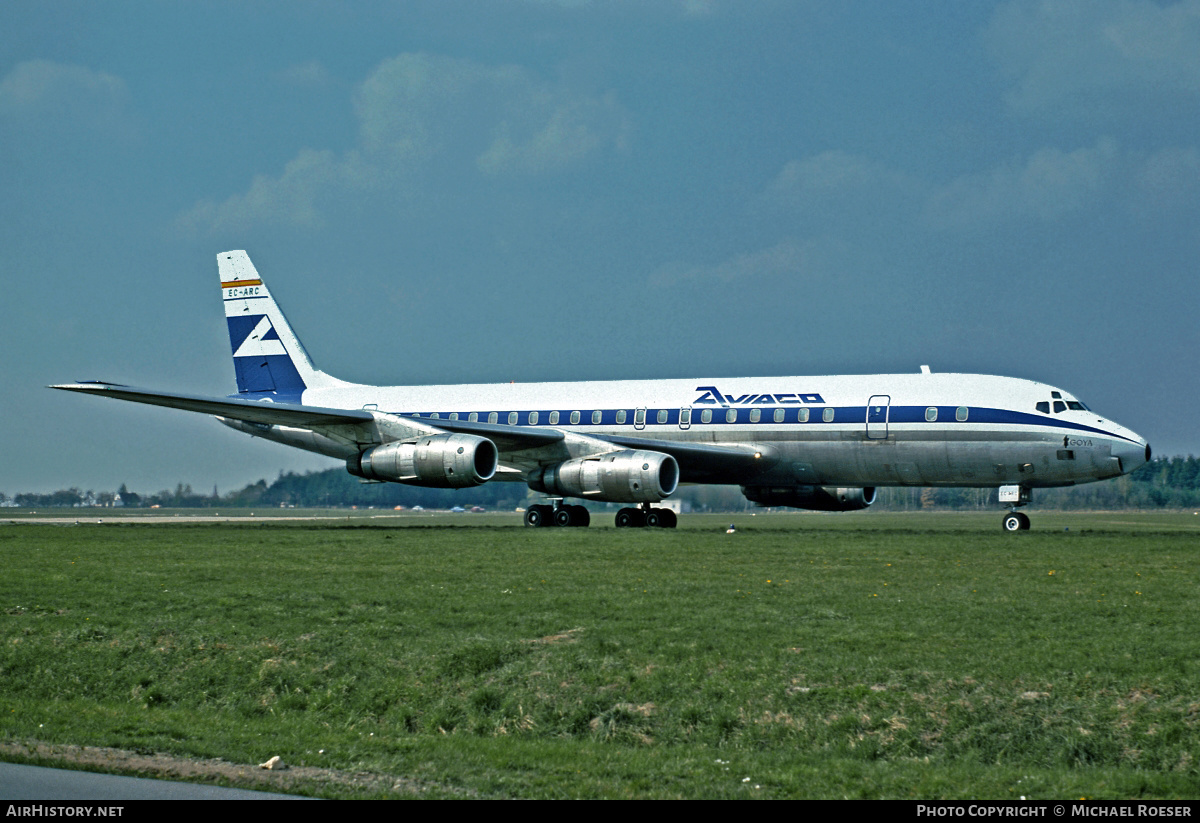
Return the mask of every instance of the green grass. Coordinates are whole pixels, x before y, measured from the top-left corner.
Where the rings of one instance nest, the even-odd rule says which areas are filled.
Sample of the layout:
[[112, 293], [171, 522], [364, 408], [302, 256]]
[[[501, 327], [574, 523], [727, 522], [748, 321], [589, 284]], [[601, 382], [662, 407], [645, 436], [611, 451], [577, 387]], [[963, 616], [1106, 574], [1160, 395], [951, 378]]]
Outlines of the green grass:
[[[1200, 555], [1200, 516], [1037, 513], [1031, 533], [1003, 535], [998, 512], [985, 514], [689, 516], [680, 530], [523, 529], [514, 515], [242, 524], [0, 525], [0, 741], [49, 741], [256, 763], [278, 753], [293, 764], [392, 774], [427, 782], [435, 793], [517, 797], [1200, 797]], [[329, 785], [322, 794], [353, 797], [351, 790]]]

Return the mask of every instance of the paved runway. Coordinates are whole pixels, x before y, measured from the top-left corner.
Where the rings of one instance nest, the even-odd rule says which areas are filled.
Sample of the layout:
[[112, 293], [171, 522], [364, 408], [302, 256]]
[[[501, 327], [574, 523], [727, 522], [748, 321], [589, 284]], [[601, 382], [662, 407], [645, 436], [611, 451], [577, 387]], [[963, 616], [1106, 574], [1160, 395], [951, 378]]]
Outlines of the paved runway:
[[7, 803], [14, 801], [94, 801], [153, 800], [301, 800], [312, 798], [157, 779], [119, 776], [18, 764], [0, 763], [0, 799]]

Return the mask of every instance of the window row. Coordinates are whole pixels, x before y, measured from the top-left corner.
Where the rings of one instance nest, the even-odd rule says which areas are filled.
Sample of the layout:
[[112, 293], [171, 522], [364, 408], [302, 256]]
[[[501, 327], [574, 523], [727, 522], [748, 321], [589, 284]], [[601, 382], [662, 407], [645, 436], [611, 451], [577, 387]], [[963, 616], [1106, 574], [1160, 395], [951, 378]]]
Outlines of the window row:
[[[670, 409], [653, 410], [655, 422], [660, 425], [676, 423], [685, 427], [696, 421], [694, 411], [699, 411], [698, 423], [705, 424], [722, 419], [727, 423], [761, 423], [765, 412], [769, 412], [771, 422], [778, 423], [792, 422], [801, 423], [810, 422], [811, 409], [802, 406], [788, 421], [789, 408], [766, 409], [755, 408], [749, 409], [728, 408], [722, 412], [712, 409], [694, 410], [690, 408], [680, 409], [674, 422]], [[622, 426], [628, 422], [630, 411], [618, 408], [608, 421]], [[826, 407], [820, 410], [820, 421], [827, 423], [835, 422], [837, 415], [834, 407]], [[633, 422], [639, 428], [647, 423], [647, 409], [638, 409], [633, 412]], [[526, 412], [524, 422], [528, 425], [539, 425], [542, 421], [542, 413], [538, 411]], [[547, 413], [545, 423], [552, 426], [559, 425], [563, 414], [556, 410]], [[937, 422], [940, 408], [932, 406], [925, 409], [924, 418], [927, 422]], [[969, 416], [969, 407], [962, 406], [955, 408], [955, 421], [966, 422]], [[514, 411], [506, 413], [504, 422], [510, 425], [520, 425], [522, 414]], [[588, 418], [592, 425], [600, 425], [604, 420], [604, 411], [592, 410]], [[567, 417], [570, 425], [580, 425], [584, 418], [581, 411], [571, 411]], [[484, 422], [484, 413], [472, 412], [464, 416], [467, 422]], [[501, 423], [501, 412], [486, 413], [486, 422], [492, 424]], [[452, 412], [446, 417], [453, 421], [463, 419], [458, 412]], [[433, 412], [424, 416], [433, 419], [441, 419], [441, 413]], [[862, 417], [856, 419], [842, 422], [862, 422]]]

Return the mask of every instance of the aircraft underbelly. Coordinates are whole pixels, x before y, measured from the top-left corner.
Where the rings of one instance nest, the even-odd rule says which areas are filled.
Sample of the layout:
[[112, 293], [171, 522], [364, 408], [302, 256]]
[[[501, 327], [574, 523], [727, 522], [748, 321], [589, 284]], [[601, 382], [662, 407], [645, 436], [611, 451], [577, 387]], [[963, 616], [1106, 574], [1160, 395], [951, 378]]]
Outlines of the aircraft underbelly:
[[794, 441], [783, 445], [781, 463], [763, 480], [778, 483], [865, 486], [919, 486], [986, 487], [1017, 483], [1033, 486], [1061, 486], [1117, 472], [1105, 448], [1098, 446], [1086, 452], [1076, 450], [1071, 460], [1064, 459], [1060, 441], [1048, 442], [1045, 438], [989, 433], [984, 437], [908, 439], [894, 431], [885, 439], [867, 439], [857, 432], [816, 440]]

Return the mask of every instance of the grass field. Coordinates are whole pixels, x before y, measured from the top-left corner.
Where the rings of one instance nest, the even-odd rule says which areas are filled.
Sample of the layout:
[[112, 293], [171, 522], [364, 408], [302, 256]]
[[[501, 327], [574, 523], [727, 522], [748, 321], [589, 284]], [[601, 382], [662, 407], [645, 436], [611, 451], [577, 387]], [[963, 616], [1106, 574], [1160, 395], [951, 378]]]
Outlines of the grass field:
[[930, 798], [1200, 797], [1200, 516], [1185, 514], [1036, 513], [1030, 533], [1002, 534], [997, 511], [988, 514], [684, 516], [679, 530], [524, 529], [514, 515], [421, 516], [223, 523], [105, 523], [0, 525], [0, 739], [10, 760], [35, 743], [96, 745], [253, 765], [277, 754], [293, 765], [404, 778], [393, 789], [308, 780], [298, 790], [322, 796], [645, 797], [873, 797]]

